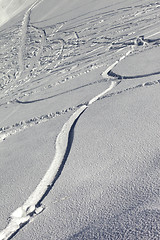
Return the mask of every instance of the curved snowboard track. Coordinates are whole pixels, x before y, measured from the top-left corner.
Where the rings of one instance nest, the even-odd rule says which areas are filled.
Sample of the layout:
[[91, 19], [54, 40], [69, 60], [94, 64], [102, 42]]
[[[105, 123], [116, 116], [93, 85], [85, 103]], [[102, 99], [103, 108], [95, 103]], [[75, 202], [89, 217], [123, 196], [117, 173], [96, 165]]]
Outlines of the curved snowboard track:
[[[5, 240], [10, 239], [17, 234], [18, 231], [28, 223], [32, 220], [31, 219], [43, 211], [44, 208], [41, 205], [42, 201], [47, 195], [47, 194], [51, 189], [56, 181], [58, 177], [59, 171], [61, 174], [61, 168], [62, 170], [66, 160], [65, 159], [68, 147], [69, 141], [70, 132], [71, 132], [74, 125], [83, 112], [91, 105], [103, 97], [122, 81], [112, 80], [110, 86], [104, 91], [93, 98], [86, 104], [82, 105], [78, 110], [73, 113], [69, 119], [63, 126], [56, 140], [56, 150], [54, 158], [49, 168], [44, 176], [36, 188], [27, 199], [22, 206], [18, 207], [10, 216], [10, 221], [5, 229], [0, 232], [0, 240]], [[106, 69], [102, 74], [102, 78], [108, 78], [111, 70], [121, 61], [132, 52], [134, 48], [132, 48], [122, 57]]]
[[78, 109], [63, 126], [56, 140], [56, 152], [53, 160], [48, 170], [34, 191], [25, 202], [22, 206], [16, 209], [10, 216], [11, 220], [8, 225], [0, 234], [0, 239], [8, 239], [15, 235], [19, 229], [23, 227], [25, 224], [29, 222], [31, 218], [41, 212], [43, 209], [42, 207], [36, 208], [36, 207], [44, 197], [44, 196], [48, 190], [52, 185], [53, 181], [54, 181], [63, 161], [65, 156], [69, 139], [69, 134], [72, 127], [75, 122], [79, 117], [85, 110], [87, 107], [87, 105], [84, 105]]
[[67, 150], [69, 141], [69, 135], [71, 130], [73, 126], [80, 116], [88, 107], [90, 105], [99, 99], [103, 95], [109, 91], [117, 85], [117, 81], [111, 81], [111, 84], [108, 89], [107, 89], [102, 93], [91, 99], [87, 105], [83, 105], [75, 112], [73, 114], [69, 119], [63, 126], [56, 140], [56, 152], [53, 160], [49, 168], [43, 178], [40, 182], [36, 188], [26, 201], [25, 201], [23, 205], [16, 209], [10, 216], [10, 221], [6, 228], [0, 232], [0, 240], [3, 240], [10, 239], [25, 225], [34, 217], [43, 211], [43, 207], [40, 206], [41, 201], [45, 198], [46, 194], [51, 188], [56, 179], [56, 177], [59, 171], [62, 167]]

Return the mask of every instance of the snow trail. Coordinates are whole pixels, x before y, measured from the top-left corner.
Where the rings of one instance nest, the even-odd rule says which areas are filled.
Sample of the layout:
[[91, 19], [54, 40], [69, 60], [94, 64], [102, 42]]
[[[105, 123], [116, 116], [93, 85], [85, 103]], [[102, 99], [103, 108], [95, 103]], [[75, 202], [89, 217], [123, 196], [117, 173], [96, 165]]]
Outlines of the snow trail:
[[96, 96], [90, 100], [88, 105], [90, 105], [97, 101], [97, 100], [103, 96], [108, 92], [112, 90], [116, 85], [117, 87], [118, 82], [116, 81], [111, 81], [111, 83], [109, 87], [110, 88], [108, 88], [104, 91]]
[[29, 197], [24, 203], [24, 204], [15, 210], [10, 216], [10, 221], [6, 228], [0, 232], [0, 240], [3, 240], [10, 239], [25, 225], [34, 217], [43, 211], [43, 207], [40, 206], [41, 202], [45, 197], [47, 192], [52, 188], [53, 184], [56, 180], [56, 176], [58, 175], [60, 169], [63, 168], [63, 163], [65, 160], [65, 154], [66, 156], [69, 140], [69, 135], [75, 122], [76, 122], [82, 113], [92, 104], [118, 84], [117, 83], [116, 81], [111, 81], [110, 87], [105, 90], [105, 91], [91, 99], [87, 105], [85, 104], [80, 107], [77, 111], [73, 113], [69, 119], [63, 126], [56, 140], [56, 150], [54, 158], [49, 168], [43, 178], [40, 182], [36, 188]]
[[[111, 65], [102, 73], [102, 77], [105, 78], [109, 78], [107, 77], [111, 75], [109, 74], [114, 67], [121, 61], [125, 59], [134, 49], [133, 45], [132, 47], [128, 52], [127, 50], [126, 54], [121, 57], [120, 58], [120, 59], [116, 61]], [[122, 81], [118, 81], [114, 80], [116, 81], [111, 81], [111, 84], [109, 88], [108, 88], [104, 91], [90, 100], [89, 102], [89, 106], [90, 105], [101, 98], [108, 92], [110, 91], [120, 83]]]
[[[69, 135], [71, 131], [74, 124], [87, 108], [92, 104], [104, 96], [108, 92], [110, 91], [122, 81], [112, 80], [110, 86], [106, 90], [101, 93], [97, 95], [88, 102], [88, 104], [85, 104], [78, 108], [78, 110], [73, 113], [69, 119], [63, 126], [56, 140], [56, 150], [54, 158], [49, 168], [44, 176], [36, 188], [22, 206], [18, 207], [10, 216], [10, 221], [8, 225], [5, 229], [0, 232], [0, 240], [5, 240], [12, 237], [25, 225], [34, 217], [44, 210], [43, 209], [40, 204], [45, 197], [48, 191], [52, 188], [55, 181], [57, 180], [60, 169], [63, 168], [64, 163], [69, 141]], [[132, 47], [127, 53], [114, 63], [105, 70], [102, 74], [102, 78], [109, 78], [109, 73], [116, 65], [133, 51]], [[31, 10], [28, 10], [26, 15], [25, 22], [28, 17]]]
[[32, 216], [35, 215], [39, 214], [43, 209], [42, 207], [37, 208], [38, 202], [39, 204], [41, 200], [47, 191], [52, 185], [53, 181], [54, 181], [64, 159], [66, 152], [69, 139], [69, 134], [73, 125], [75, 122], [86, 109], [88, 107], [87, 105], [83, 105], [74, 113], [64, 125], [61, 130], [56, 140], [56, 152], [53, 160], [48, 170], [34, 191], [25, 202], [22, 206], [16, 209], [11, 215], [11, 220], [7, 227], [0, 233], [0, 239], [2, 240], [7, 239], [11, 237], [21, 228], [27, 223], [28, 223]]

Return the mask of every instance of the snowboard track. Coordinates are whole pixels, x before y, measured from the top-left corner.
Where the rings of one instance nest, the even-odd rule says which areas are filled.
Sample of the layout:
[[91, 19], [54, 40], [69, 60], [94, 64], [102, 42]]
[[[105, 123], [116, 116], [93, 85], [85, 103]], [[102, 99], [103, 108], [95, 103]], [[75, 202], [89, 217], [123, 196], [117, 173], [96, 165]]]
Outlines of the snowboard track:
[[[49, 168], [43, 178], [38, 185], [34, 191], [25, 202], [22, 206], [16, 209], [10, 216], [10, 221], [6, 228], [0, 233], [0, 236], [2, 240], [6, 239], [10, 239], [17, 234], [19, 230], [27, 224], [30, 220], [41, 212], [42, 212], [44, 208], [41, 205], [42, 200], [46, 197], [63, 170], [64, 166], [70, 151], [73, 139], [74, 129], [75, 125], [79, 118], [88, 107], [113, 88], [118, 84], [117, 81], [111, 81], [110, 87], [103, 92], [104, 93], [99, 94], [89, 101], [88, 105], [83, 105], [78, 108], [69, 119], [63, 126], [56, 140], [56, 150], [54, 158]], [[106, 70], [104, 75], [108, 74]]]

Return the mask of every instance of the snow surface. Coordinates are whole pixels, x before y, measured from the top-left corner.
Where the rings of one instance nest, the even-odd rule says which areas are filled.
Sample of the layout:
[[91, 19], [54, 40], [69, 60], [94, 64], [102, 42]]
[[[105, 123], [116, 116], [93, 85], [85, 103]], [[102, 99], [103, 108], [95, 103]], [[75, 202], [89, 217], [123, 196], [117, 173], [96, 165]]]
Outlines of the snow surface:
[[35, 2], [37, 1], [35, 0], [0, 0], [0, 26], [1, 26], [11, 19], [20, 12]]
[[160, 11], [160, 3], [150, 0], [135, 1], [119, 0], [108, 1], [104, 0], [71, 0], [11, 1], [0, 0], [0, 17], [0, 67], [0, 149], [1, 192], [0, 205], [1, 219], [0, 230], [0, 240], [9, 239], [71, 239], [137, 239], [156, 240], [160, 239], [159, 170], [159, 144], [160, 138], [159, 101], [160, 73], [159, 67], [160, 45], [160, 31], [159, 27]]

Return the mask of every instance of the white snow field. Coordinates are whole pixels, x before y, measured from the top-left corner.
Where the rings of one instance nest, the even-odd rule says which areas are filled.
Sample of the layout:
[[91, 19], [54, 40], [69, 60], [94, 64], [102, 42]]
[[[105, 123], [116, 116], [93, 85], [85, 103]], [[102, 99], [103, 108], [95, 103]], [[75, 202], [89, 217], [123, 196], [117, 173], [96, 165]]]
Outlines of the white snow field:
[[111, 0], [42, 0], [36, 1], [0, 0], [0, 179], [0, 240], [12, 239], [21, 240], [93, 240], [160, 240], [160, 234], [160, 96], [160, 2], [151, 0]]

